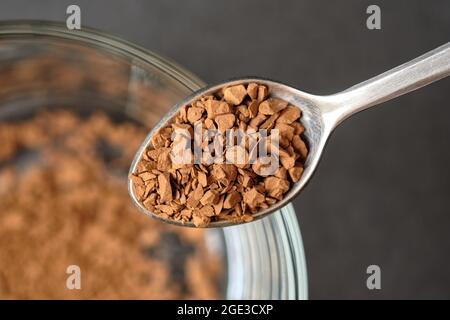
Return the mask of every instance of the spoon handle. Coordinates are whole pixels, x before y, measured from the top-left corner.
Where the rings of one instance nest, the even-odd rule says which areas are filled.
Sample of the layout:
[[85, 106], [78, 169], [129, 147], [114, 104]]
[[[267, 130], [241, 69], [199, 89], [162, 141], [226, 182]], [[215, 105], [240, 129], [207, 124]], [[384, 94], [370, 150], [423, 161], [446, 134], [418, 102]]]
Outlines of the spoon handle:
[[334, 119], [335, 126], [353, 114], [386, 101], [390, 100], [417, 89], [450, 75], [450, 42], [449, 42], [415, 59], [401, 65], [375, 77], [351, 87], [344, 91], [327, 97], [329, 108], [325, 111]]

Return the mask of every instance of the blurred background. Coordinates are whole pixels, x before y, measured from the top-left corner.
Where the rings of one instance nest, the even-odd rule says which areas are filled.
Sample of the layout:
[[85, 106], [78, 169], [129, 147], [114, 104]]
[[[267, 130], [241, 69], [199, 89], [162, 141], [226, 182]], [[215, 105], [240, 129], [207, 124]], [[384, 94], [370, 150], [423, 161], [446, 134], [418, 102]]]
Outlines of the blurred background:
[[[447, 271], [450, 263], [450, 172], [447, 167], [450, 162], [450, 78], [357, 115], [347, 121], [334, 133], [314, 178], [295, 204], [303, 236], [309, 276], [310, 299], [345, 299], [450, 298], [450, 275]], [[0, 4], [0, 20], [25, 19], [41, 19], [65, 22], [67, 5], [78, 4], [81, 8], [82, 26], [93, 27], [135, 43], [171, 59], [193, 72], [206, 82], [211, 83], [233, 77], [251, 75], [267, 77], [287, 83], [302, 90], [318, 94], [331, 94], [367, 79], [418, 56], [450, 40], [450, 2], [446, 0], [422, 1], [371, 1], [359, 0], [335, 1], [271, 1], [267, 0], [237, 1], [166, 0], [162, 1], [44, 1], [2, 0]], [[366, 9], [371, 3], [381, 7], [381, 30], [367, 30], [366, 25]], [[368, 290], [366, 286], [366, 268], [373, 263], [381, 267], [381, 290]]]

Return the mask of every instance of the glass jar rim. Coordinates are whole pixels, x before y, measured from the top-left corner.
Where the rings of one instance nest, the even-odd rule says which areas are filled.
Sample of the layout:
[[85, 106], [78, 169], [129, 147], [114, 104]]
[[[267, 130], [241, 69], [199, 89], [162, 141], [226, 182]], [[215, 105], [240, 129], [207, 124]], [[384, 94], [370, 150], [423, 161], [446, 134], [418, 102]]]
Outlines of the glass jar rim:
[[82, 42], [86, 44], [92, 44], [98, 47], [103, 47], [110, 50], [113, 49], [117, 52], [153, 65], [193, 92], [206, 84], [192, 73], [186, 70], [170, 59], [161, 56], [145, 48], [123, 39], [98, 30], [97, 29], [83, 26], [81, 30], [69, 30], [64, 24], [60, 22], [41, 20], [9, 20], [0, 22], [0, 37], [21, 36], [31, 35], [36, 36], [48, 36]]

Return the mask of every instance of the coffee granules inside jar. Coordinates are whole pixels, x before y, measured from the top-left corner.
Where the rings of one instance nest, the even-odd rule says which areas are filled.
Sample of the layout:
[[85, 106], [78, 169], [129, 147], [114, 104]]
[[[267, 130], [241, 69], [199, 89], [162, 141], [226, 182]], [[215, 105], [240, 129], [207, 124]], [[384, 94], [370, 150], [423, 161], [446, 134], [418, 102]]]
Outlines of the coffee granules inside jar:
[[[300, 122], [301, 110], [281, 99], [271, 97], [268, 87], [254, 83], [225, 88], [214, 95], [204, 96], [187, 106], [183, 106], [171, 122], [154, 135], [149, 146], [138, 163], [134, 172], [130, 177], [133, 187], [132, 192], [145, 208], [163, 218], [185, 223], [191, 222], [198, 227], [205, 227], [212, 221], [247, 222], [253, 220], [253, 214], [282, 200], [293, 184], [300, 180], [308, 151], [302, 135], [305, 129]], [[198, 162], [190, 147], [195, 143], [196, 131], [199, 127], [199, 136], [210, 130], [212, 139], [211, 145], [227, 146], [220, 155], [217, 151], [208, 152], [209, 139], [201, 140], [199, 145], [203, 152]], [[251, 133], [247, 136], [254, 139], [256, 144], [251, 144], [247, 141], [240, 145], [230, 145], [225, 142], [226, 136], [237, 131]], [[255, 157], [258, 143], [266, 145], [271, 156], [276, 154], [277, 166], [269, 171], [268, 164], [260, 157]]]
[[[212, 299], [220, 297], [219, 282], [222, 274], [220, 258], [206, 250], [203, 231], [175, 227], [152, 220], [137, 212], [127, 194], [125, 179], [129, 164], [137, 147], [145, 136], [145, 130], [127, 122], [115, 123], [103, 114], [95, 114], [83, 119], [69, 111], [55, 111], [39, 114], [31, 119], [12, 123], [0, 123], [0, 218], [0, 299], [64, 299], [68, 298], [95, 299], [164, 299], [205, 298]], [[66, 286], [68, 275], [66, 271], [69, 265], [78, 265], [81, 271], [81, 290], [69, 290]]]

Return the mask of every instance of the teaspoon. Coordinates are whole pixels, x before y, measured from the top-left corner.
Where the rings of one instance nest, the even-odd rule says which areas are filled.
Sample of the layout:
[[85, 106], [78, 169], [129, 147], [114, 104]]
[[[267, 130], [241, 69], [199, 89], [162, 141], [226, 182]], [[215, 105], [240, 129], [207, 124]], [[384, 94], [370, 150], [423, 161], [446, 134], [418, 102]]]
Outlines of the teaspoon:
[[[187, 105], [203, 96], [212, 94], [225, 87], [233, 86], [241, 84], [256, 83], [267, 86], [272, 97], [283, 99], [293, 105], [301, 107], [302, 115], [301, 121], [305, 129], [304, 135], [309, 145], [309, 153], [304, 166], [304, 172], [299, 181], [294, 184], [282, 200], [253, 214], [254, 220], [264, 217], [290, 203], [304, 188], [312, 176], [318, 164], [327, 141], [334, 129], [347, 118], [356, 113], [395, 98], [446, 77], [450, 74], [450, 42], [449, 42], [415, 59], [401, 65], [382, 74], [335, 94], [323, 96], [310, 94], [281, 83], [265, 79], [252, 77], [238, 79], [202, 88], [178, 103], [168, 112], [150, 132], [138, 150], [130, 168], [130, 173], [135, 172], [138, 163], [151, 141], [153, 135], [176, 115], [181, 107]], [[132, 182], [129, 178], [128, 183], [129, 192], [134, 203], [143, 213], [166, 222], [183, 226], [194, 227], [193, 223], [184, 223], [164, 219], [145, 208], [134, 195]], [[226, 221], [213, 221], [206, 227], [222, 227], [236, 224]]]

